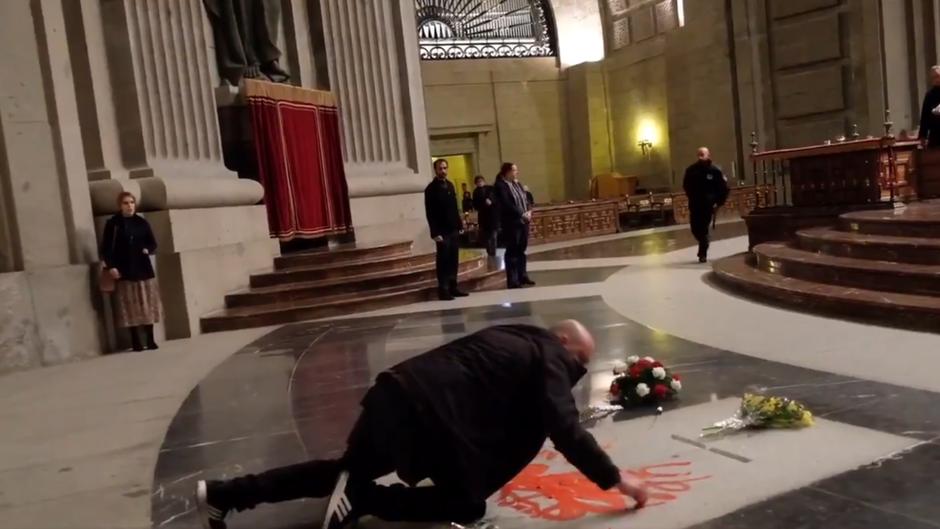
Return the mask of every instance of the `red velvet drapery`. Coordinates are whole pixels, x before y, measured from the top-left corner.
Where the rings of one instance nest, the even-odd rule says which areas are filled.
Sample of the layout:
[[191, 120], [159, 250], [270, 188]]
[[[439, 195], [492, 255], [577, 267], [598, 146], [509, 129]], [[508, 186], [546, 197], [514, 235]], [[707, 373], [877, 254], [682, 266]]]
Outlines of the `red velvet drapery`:
[[351, 227], [350, 206], [342, 159], [339, 117], [332, 93], [246, 79], [245, 86], [252, 123], [252, 130], [258, 163], [258, 176], [265, 190], [265, 198], [271, 235], [285, 241], [298, 238], [312, 238], [347, 232]]

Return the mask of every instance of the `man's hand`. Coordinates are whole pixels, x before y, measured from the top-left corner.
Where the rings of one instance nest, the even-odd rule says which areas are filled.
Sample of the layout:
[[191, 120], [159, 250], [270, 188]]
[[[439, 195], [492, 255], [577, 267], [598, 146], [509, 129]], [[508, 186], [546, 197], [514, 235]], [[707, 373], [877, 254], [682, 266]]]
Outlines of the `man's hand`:
[[629, 497], [635, 501], [635, 508], [638, 509], [644, 507], [648, 499], [648, 491], [644, 483], [636, 478], [626, 473], [622, 473], [620, 482], [616, 486], [620, 493]]
[[435, 242], [439, 243], [443, 242], [443, 237], [441, 236], [437, 236], [432, 238]]
[[108, 271], [111, 277], [116, 280], [120, 279], [121, 276], [119, 270], [116, 268], [110, 268]]

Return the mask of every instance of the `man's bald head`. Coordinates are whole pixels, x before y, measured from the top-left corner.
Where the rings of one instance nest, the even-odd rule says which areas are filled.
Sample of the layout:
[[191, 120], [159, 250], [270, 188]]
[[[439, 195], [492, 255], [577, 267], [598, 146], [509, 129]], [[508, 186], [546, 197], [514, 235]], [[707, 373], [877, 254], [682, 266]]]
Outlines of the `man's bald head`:
[[589, 363], [594, 354], [595, 346], [594, 338], [586, 327], [578, 321], [573, 319], [560, 321], [554, 324], [550, 330], [556, 335], [563, 345], [580, 363], [585, 364]]
[[697, 157], [699, 161], [710, 161], [711, 157], [709, 148], [702, 146], [697, 151]]

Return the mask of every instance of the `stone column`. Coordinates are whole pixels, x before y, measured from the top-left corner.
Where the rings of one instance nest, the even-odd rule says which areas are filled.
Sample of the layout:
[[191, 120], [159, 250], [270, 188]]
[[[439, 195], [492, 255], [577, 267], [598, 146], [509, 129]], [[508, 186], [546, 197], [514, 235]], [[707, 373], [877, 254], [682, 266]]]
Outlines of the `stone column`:
[[[120, 172], [138, 180], [141, 208], [152, 210], [248, 205], [260, 201], [262, 189], [256, 182], [238, 179], [223, 166], [213, 91], [218, 82], [211, 45], [211, 33], [201, 0], [175, 0], [171, 3], [141, 0], [90, 0], [83, 3], [89, 30], [102, 32], [107, 72], [91, 70], [93, 80], [107, 74], [109, 81], [94, 97], [99, 105], [113, 107], [114, 123], [100, 123], [99, 134], [108, 143], [114, 134], [118, 139], [122, 165]], [[114, 210], [111, 201], [116, 184], [93, 184], [93, 199], [97, 211]], [[96, 66], [102, 66], [98, 56]]]
[[343, 128], [345, 166], [352, 202], [352, 210], [357, 240], [412, 237], [424, 240], [423, 205], [420, 194], [431, 178], [430, 155], [413, 2], [406, 0], [321, 0], [320, 4], [331, 88], [338, 96]]
[[576, 199], [589, 198], [591, 177], [612, 172], [609, 120], [603, 69], [601, 63], [581, 63], [566, 70], [567, 76], [566, 87], [568, 118], [568, 136], [571, 154], [571, 164], [566, 184], [567, 198]]
[[101, 351], [98, 320], [92, 303], [90, 262], [96, 261], [94, 228], [82, 151], [61, 0], [37, 0], [30, 2], [1, 2], [0, 12], [0, 70], [10, 73], [0, 77], [0, 189], [2, 260], [0, 271], [0, 371], [44, 365], [97, 354]]

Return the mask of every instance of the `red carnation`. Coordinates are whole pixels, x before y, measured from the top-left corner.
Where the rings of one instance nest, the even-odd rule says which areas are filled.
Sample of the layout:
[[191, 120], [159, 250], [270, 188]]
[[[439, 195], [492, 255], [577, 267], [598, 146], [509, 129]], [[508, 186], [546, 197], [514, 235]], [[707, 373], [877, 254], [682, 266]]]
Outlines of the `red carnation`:
[[656, 384], [652, 391], [653, 396], [658, 400], [662, 400], [666, 398], [669, 394], [669, 388], [662, 384]]
[[681, 379], [679, 375], [677, 374], [672, 374], [670, 375], [672, 379], [677, 381], [681, 381]]
[[661, 362], [657, 361], [653, 362], [651, 367], [655, 368], [656, 367], [665, 367]]
[[645, 370], [638, 365], [634, 365], [629, 368], [629, 376], [635, 379], [641, 377], [644, 371]]
[[611, 395], [615, 396], [615, 397], [620, 395], [621, 391], [619, 385], [615, 380], [611, 385], [609, 391]]

